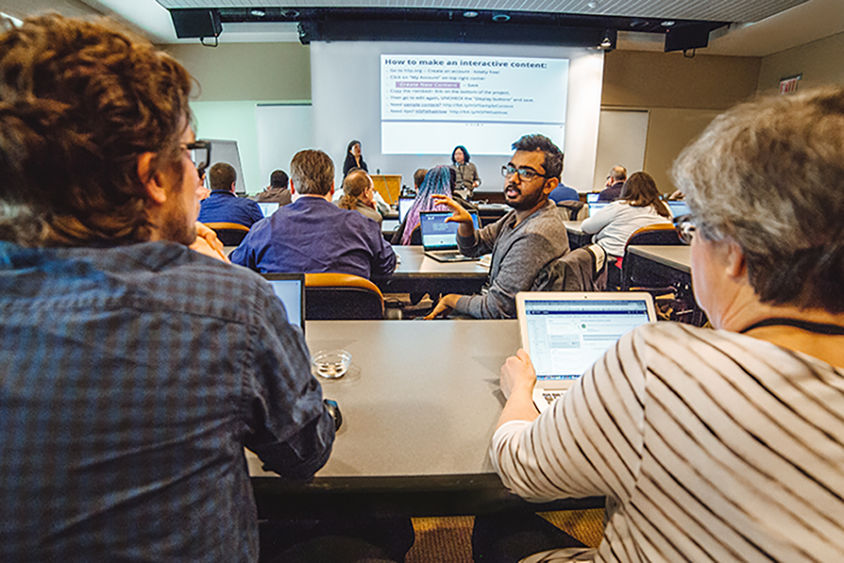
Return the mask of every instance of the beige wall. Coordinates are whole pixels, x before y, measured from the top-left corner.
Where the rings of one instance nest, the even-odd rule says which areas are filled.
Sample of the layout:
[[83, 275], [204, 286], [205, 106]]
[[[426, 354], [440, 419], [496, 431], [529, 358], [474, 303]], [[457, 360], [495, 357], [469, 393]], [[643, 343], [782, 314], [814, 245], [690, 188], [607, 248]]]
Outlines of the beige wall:
[[755, 92], [761, 59], [754, 57], [736, 57], [697, 55], [693, 58], [686, 58], [680, 53], [666, 53], [623, 51], [613, 51], [606, 56], [602, 100], [602, 107], [641, 109], [649, 110], [649, 120], [643, 168], [654, 177], [661, 191], [670, 192], [675, 189], [669, 174], [671, 164], [684, 146], [702, 131], [719, 112], [752, 96]]
[[844, 32], [762, 58], [757, 89], [760, 93], [777, 93], [780, 78], [803, 74], [798, 86], [798, 90], [825, 84], [844, 84]]
[[311, 97], [310, 84], [310, 58], [308, 46], [291, 43], [229, 43], [213, 48], [195, 44], [175, 44], [162, 47], [184, 64], [199, 82], [201, 89], [197, 101], [259, 101], [294, 102], [309, 101]]

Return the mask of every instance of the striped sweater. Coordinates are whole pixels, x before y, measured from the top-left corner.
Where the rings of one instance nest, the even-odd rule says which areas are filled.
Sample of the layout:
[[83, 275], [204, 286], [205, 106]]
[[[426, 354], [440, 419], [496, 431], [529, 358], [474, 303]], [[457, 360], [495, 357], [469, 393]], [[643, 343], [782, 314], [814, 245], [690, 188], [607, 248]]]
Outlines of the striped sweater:
[[818, 360], [748, 336], [669, 323], [642, 326], [626, 335], [572, 387], [571, 391], [533, 422], [512, 421], [501, 426], [493, 437], [490, 456], [506, 487], [531, 501], [599, 495], [607, 496], [607, 524], [595, 559], [601, 561], [757, 561], [844, 561], [844, 371]]

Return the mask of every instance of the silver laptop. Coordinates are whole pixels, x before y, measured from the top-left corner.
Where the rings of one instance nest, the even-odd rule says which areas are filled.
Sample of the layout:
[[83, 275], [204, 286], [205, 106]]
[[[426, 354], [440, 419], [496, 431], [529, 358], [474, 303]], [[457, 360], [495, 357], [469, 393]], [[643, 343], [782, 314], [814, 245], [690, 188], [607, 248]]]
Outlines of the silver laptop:
[[275, 293], [281, 301], [287, 314], [287, 319], [290, 324], [297, 326], [304, 332], [305, 326], [305, 275], [302, 273], [269, 273], [260, 275], [270, 283]]
[[522, 346], [530, 354], [537, 376], [533, 396], [534, 404], [541, 413], [555, 400], [567, 391], [580, 376], [627, 332], [642, 324], [657, 320], [651, 295], [643, 292], [519, 292], [516, 297], [517, 310]]
[[[440, 262], [472, 261], [478, 258], [465, 256], [458, 250], [457, 241], [457, 235], [458, 223], [445, 220], [454, 214], [450, 211], [422, 211], [420, 215], [420, 227], [424, 251], [425, 255]], [[475, 229], [479, 229], [479, 218], [476, 212], [470, 210]]]
[[257, 202], [265, 218], [271, 215], [279, 208], [280, 204], [279, 202]]

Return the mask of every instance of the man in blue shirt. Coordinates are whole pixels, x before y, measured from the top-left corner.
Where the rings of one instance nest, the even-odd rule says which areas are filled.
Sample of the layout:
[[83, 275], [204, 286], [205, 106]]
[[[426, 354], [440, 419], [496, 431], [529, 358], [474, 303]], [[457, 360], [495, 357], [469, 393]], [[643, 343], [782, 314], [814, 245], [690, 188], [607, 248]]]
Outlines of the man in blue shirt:
[[558, 203], [562, 201], [579, 201], [579, 195], [576, 190], [561, 183], [557, 187], [552, 190], [548, 197], [551, 200], [555, 203]]
[[204, 223], [223, 222], [230, 222], [239, 224], [249, 227], [263, 218], [263, 214], [256, 202], [245, 198], [238, 198], [235, 194], [236, 171], [229, 163], [219, 162], [211, 167], [208, 174], [211, 190], [210, 196], [202, 201], [199, 216], [199, 221]]
[[331, 203], [334, 190], [334, 165], [329, 156], [320, 150], [303, 150], [296, 154], [291, 161], [291, 190], [296, 201], [281, 208], [264, 221], [256, 224], [230, 256], [232, 263], [243, 265], [260, 272], [336, 272], [352, 274], [367, 278], [389, 276], [396, 267], [396, 257], [392, 248], [385, 240], [377, 223], [355, 211], [342, 209]]
[[196, 237], [199, 178], [189, 153], [200, 148], [189, 125], [191, 77], [177, 61], [149, 44], [98, 24], [49, 15], [30, 19], [0, 37], [0, 291], [0, 561], [258, 561], [257, 513], [242, 448], [254, 450], [267, 468], [292, 479], [310, 478], [327, 460], [334, 440], [334, 421], [323, 404], [320, 385], [310, 374], [308, 351], [301, 331], [289, 324], [279, 299], [260, 276], [187, 249]]

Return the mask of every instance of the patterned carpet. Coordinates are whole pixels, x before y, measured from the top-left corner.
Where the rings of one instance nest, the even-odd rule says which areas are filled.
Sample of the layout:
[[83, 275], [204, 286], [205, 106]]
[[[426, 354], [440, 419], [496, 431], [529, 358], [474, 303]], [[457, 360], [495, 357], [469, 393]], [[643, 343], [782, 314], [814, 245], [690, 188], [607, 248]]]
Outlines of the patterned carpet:
[[[406, 563], [428, 563], [439, 562], [456, 563], [471, 562], [471, 535], [474, 518], [470, 515], [460, 517], [412, 518], [416, 539], [406, 558]], [[539, 514], [550, 522], [590, 547], [596, 547], [600, 542], [603, 531], [604, 509], [599, 509], [549, 512]]]

